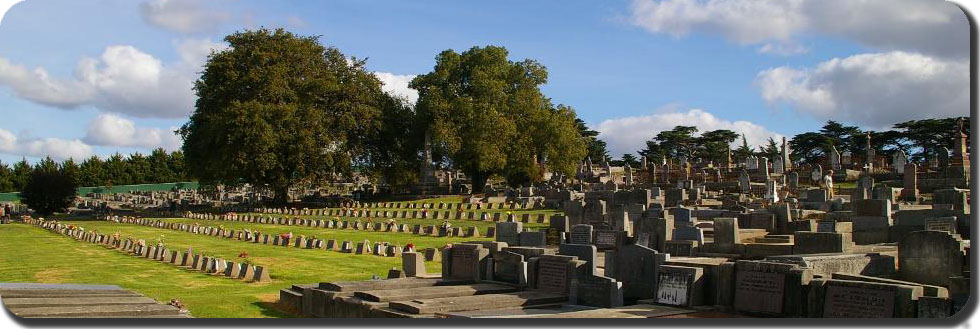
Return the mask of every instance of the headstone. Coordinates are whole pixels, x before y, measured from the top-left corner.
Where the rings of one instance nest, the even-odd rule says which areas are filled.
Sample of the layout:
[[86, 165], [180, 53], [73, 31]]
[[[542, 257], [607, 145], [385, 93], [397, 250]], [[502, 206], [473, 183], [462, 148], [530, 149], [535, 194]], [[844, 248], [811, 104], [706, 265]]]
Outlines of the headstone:
[[657, 287], [657, 295], [656, 299], [657, 303], [685, 307], [702, 305], [704, 297], [704, 269], [697, 267], [689, 267], [681, 266], [663, 265], [658, 268]]
[[965, 248], [962, 242], [956, 239], [947, 232], [937, 231], [917, 231], [907, 234], [899, 243], [899, 267], [904, 280], [932, 285], [949, 286], [950, 277], [963, 276], [963, 266], [965, 254]]
[[620, 246], [617, 250], [607, 252], [605, 259], [605, 275], [623, 283], [623, 294], [625, 299], [650, 299], [656, 297], [657, 289], [657, 278], [658, 268], [665, 262], [669, 260], [669, 254], [658, 253], [650, 248], [634, 245]]
[[509, 245], [519, 245], [520, 241], [519, 237], [519, 233], [522, 232], [522, 223], [516, 222], [499, 222], [495, 224], [495, 241], [501, 242], [505, 242]]

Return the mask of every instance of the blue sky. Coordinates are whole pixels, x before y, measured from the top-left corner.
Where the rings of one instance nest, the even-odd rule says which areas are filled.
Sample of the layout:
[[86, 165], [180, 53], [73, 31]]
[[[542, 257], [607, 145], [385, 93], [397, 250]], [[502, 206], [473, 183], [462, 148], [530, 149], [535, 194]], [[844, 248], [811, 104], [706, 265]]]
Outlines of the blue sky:
[[0, 23], [0, 161], [7, 163], [49, 155], [58, 159], [147, 151], [156, 147], [179, 148], [179, 140], [169, 132], [182, 124], [193, 109], [193, 94], [189, 87], [210, 49], [222, 49], [221, 37], [237, 30], [262, 27], [282, 27], [303, 35], [322, 35], [322, 41], [350, 55], [368, 59], [368, 68], [376, 72], [392, 93], [412, 97], [406, 81], [431, 69], [438, 51], [493, 45], [507, 46], [513, 60], [532, 58], [549, 67], [550, 79], [543, 91], [556, 102], [569, 105], [609, 143], [613, 156], [635, 151], [654, 134], [679, 124], [699, 126], [702, 130], [731, 129], [745, 134], [751, 144], [817, 129], [827, 120], [838, 120], [870, 129], [881, 129], [901, 120], [968, 115], [968, 26], [965, 16], [954, 5], [934, 0], [771, 0], [465, 1], [395, 1], [101, 0], [97, 1], [27, 0], [12, 7]]

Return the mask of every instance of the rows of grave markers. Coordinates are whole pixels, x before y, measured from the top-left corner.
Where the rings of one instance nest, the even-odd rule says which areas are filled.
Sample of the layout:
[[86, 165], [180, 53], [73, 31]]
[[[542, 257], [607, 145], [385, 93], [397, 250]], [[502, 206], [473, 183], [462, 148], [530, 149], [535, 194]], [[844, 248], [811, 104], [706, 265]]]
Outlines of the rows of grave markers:
[[194, 254], [192, 248], [184, 252], [169, 249], [162, 243], [155, 245], [147, 245], [140, 240], [103, 234], [93, 231], [87, 231], [83, 228], [51, 221], [27, 219], [27, 223], [81, 241], [104, 246], [110, 249], [139, 257], [158, 261], [217, 276], [239, 279], [248, 282], [266, 282], [271, 281], [269, 270], [261, 266], [234, 262], [211, 256], [205, 256], [206, 253]]
[[139, 218], [115, 216], [107, 219], [112, 222], [138, 225], [162, 229], [166, 229], [208, 236], [230, 239], [243, 242], [275, 246], [290, 247], [305, 249], [316, 249], [361, 255], [373, 255], [385, 257], [399, 257], [403, 251], [403, 247], [385, 242], [376, 242], [372, 244], [367, 240], [355, 243], [348, 241], [325, 240], [314, 237], [297, 236], [293, 237], [281, 234], [264, 234], [260, 231], [244, 230], [237, 231], [219, 227], [203, 226], [196, 224], [192, 225]]
[[[424, 226], [416, 223], [410, 227], [406, 224], [399, 224], [392, 219], [385, 222], [362, 222], [358, 220], [350, 221], [336, 219], [332, 220], [319, 220], [300, 218], [296, 217], [292, 218], [270, 217], [243, 215], [227, 215], [199, 214], [188, 212], [184, 217], [190, 219], [235, 221], [263, 224], [314, 227], [318, 228], [364, 230], [381, 232], [404, 233], [427, 236], [450, 237], [482, 237], [478, 227], [463, 228], [459, 227], [448, 227], [433, 225]], [[491, 228], [486, 231], [486, 237], [494, 237], [495, 231]], [[111, 218], [118, 218], [117, 215]]]

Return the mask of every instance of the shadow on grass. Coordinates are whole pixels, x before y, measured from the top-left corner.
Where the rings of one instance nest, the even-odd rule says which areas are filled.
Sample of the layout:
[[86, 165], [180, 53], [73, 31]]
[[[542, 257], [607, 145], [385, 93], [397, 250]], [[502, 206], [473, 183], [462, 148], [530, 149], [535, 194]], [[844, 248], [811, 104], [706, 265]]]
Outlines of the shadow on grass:
[[297, 316], [295, 312], [290, 312], [290, 310], [283, 309], [278, 303], [272, 302], [268, 302], [259, 301], [251, 303], [261, 309], [261, 314], [267, 317], [276, 318], [301, 318], [301, 316]]

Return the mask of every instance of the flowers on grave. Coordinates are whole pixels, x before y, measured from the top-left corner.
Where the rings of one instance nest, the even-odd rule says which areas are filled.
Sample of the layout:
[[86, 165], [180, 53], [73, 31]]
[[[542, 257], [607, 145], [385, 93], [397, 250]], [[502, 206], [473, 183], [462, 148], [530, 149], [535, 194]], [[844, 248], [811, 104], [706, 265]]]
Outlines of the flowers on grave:
[[414, 251], [415, 247], [416, 246], [412, 243], [408, 243], [407, 245], [406, 243], [405, 250], [408, 251]]
[[157, 237], [157, 246], [163, 246], [165, 242], [165, 235], [162, 235], [162, 234]]
[[251, 258], [250, 260], [248, 252], [243, 251], [239, 253], [238, 258], [240, 258], [242, 259], [241, 263], [247, 265], [252, 265]]
[[176, 299], [171, 299], [168, 304], [169, 305], [177, 308], [182, 310], [186, 308], [185, 307], [183, 303], [180, 300]]

